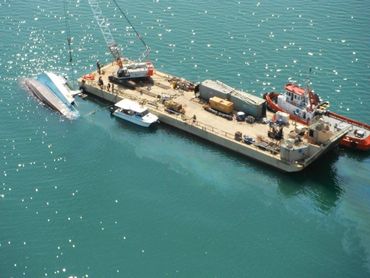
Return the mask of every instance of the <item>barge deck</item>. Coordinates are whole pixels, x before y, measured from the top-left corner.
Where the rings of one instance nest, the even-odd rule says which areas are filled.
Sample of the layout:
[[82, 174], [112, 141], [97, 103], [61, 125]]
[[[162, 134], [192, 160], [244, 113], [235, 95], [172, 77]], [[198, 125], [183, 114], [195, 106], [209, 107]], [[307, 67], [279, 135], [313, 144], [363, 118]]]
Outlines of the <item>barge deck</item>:
[[[190, 83], [185, 80], [162, 72], [156, 71], [149, 81], [141, 81], [129, 87], [110, 83], [108, 77], [117, 71], [117, 66], [113, 63], [102, 66], [100, 76], [96, 71], [82, 77], [78, 80], [83, 91], [112, 103], [115, 103], [125, 98], [135, 100], [148, 107], [150, 111], [158, 117], [161, 122], [207, 140], [241, 154], [287, 172], [296, 172], [302, 170], [324, 153], [339, 143], [340, 139], [349, 131], [345, 130], [331, 130], [330, 136], [326, 138], [325, 142], [316, 142], [311, 138], [307, 138], [307, 134], [301, 137], [300, 142], [293, 143], [291, 134], [295, 133], [298, 123], [290, 122], [284, 129], [284, 139], [279, 141], [267, 137], [270, 127], [266, 122], [258, 121], [251, 124], [244, 121], [240, 122], [235, 119], [229, 120], [206, 111], [203, 107], [205, 102], [196, 96], [193, 90], [188, 90], [182, 86]], [[165, 100], [170, 100], [182, 105], [182, 113], [172, 112], [165, 105]], [[255, 139], [255, 143], [247, 144], [240, 140], [236, 140], [236, 133], [246, 135]], [[271, 120], [275, 115], [267, 111], [266, 119]], [[99, 76], [103, 82], [103, 85], [98, 83]], [[296, 155], [303, 152], [305, 155]]]

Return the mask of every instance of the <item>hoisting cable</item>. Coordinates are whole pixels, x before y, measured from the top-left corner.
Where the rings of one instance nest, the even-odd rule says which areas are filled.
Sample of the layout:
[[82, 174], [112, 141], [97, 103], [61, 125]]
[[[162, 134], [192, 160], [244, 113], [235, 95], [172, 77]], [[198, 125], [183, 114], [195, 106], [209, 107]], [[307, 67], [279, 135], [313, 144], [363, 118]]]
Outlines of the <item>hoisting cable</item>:
[[150, 51], [150, 47], [146, 44], [144, 40], [140, 34], [133, 25], [126, 14], [121, 8], [118, 4], [116, 0], [112, 0], [112, 1], [124, 17], [134, 31], [138, 39], [141, 41], [145, 48], [146, 49], [143, 54], [143, 58], [147, 58], [148, 55], [149, 57]]
[[64, 3], [64, 8], [65, 24], [67, 36], [67, 40], [69, 56], [69, 62], [71, 63], [73, 62], [72, 57], [72, 48], [71, 44], [72, 44], [71, 32], [69, 23], [68, 19], [67, 4], [67, 0], [65, 0]]
[[[69, 61], [71, 68], [71, 74], [72, 82], [74, 81], [74, 71], [73, 67], [72, 50], [72, 42], [71, 31], [69, 21], [69, 17], [67, 4], [67, 0], [64, 0], [64, 11], [65, 23], [67, 38], [68, 49], [69, 57]], [[70, 84], [72, 85], [72, 83]]]

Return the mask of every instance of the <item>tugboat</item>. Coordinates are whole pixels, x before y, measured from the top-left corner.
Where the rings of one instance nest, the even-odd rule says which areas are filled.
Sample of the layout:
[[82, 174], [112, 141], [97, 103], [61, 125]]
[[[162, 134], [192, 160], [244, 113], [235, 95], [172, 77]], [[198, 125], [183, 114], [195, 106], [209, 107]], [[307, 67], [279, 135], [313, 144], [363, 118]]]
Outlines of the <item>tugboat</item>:
[[370, 150], [370, 125], [351, 119], [328, 110], [329, 104], [330, 103], [322, 101], [318, 94], [314, 93], [310, 88], [303, 88], [293, 83], [289, 83], [285, 85], [285, 93], [282, 94], [274, 92], [265, 93], [264, 97], [266, 100], [268, 108], [274, 112], [281, 111], [289, 114], [291, 119], [305, 125], [309, 125], [316, 115], [324, 115], [336, 128], [341, 129], [350, 125], [350, 131], [343, 138], [340, 143], [342, 146], [354, 149], [366, 151]]

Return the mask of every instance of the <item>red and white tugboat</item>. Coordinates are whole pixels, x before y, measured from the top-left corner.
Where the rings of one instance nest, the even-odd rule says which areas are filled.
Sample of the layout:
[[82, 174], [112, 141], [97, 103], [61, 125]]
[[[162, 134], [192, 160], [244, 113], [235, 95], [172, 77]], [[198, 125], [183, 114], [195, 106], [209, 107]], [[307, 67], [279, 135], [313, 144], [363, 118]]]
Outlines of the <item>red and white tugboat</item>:
[[324, 114], [333, 125], [340, 129], [347, 126], [351, 126], [350, 132], [344, 137], [340, 143], [343, 146], [355, 149], [366, 151], [370, 150], [370, 125], [354, 120], [327, 110], [329, 106], [329, 102], [323, 102], [318, 95], [308, 88], [304, 88], [292, 83], [285, 84], [285, 93], [282, 94], [274, 92], [267, 93], [264, 95], [269, 109], [275, 112], [281, 111], [289, 114], [291, 119], [300, 123], [307, 125], [310, 123], [314, 116], [319, 114], [323, 115]]

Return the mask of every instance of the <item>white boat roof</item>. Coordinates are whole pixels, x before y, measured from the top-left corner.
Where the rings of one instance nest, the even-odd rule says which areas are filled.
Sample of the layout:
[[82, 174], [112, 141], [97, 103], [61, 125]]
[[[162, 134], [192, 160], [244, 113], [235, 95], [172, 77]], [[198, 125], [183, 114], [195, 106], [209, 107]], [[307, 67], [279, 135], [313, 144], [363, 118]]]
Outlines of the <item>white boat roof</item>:
[[123, 99], [115, 104], [116, 107], [126, 110], [131, 110], [138, 113], [141, 113], [147, 110], [147, 108], [134, 101], [127, 99]]

